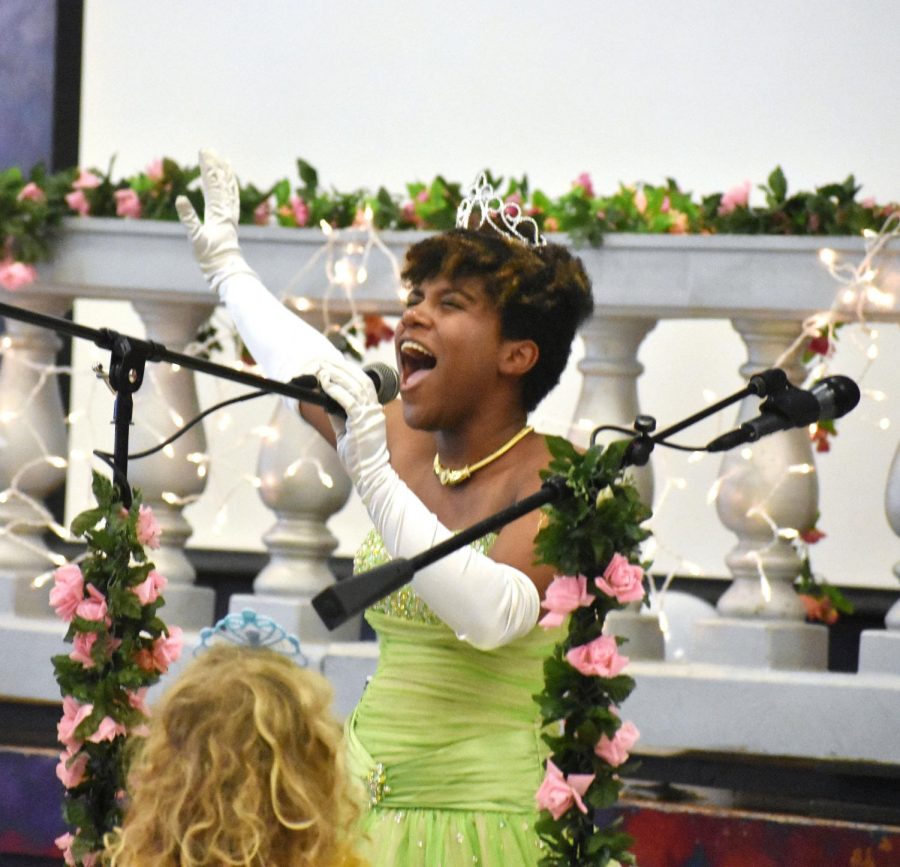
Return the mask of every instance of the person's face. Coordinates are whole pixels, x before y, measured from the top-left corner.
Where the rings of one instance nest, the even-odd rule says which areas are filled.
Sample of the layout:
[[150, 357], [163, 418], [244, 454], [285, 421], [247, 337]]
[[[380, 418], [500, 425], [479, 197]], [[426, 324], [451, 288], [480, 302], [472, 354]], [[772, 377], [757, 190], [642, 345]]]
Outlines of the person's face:
[[490, 391], [497, 375], [502, 344], [499, 313], [477, 278], [450, 279], [437, 277], [425, 281], [409, 293], [406, 309], [395, 332], [395, 340], [405, 418], [411, 427], [427, 430], [436, 430], [451, 426], [465, 413], [471, 414]]

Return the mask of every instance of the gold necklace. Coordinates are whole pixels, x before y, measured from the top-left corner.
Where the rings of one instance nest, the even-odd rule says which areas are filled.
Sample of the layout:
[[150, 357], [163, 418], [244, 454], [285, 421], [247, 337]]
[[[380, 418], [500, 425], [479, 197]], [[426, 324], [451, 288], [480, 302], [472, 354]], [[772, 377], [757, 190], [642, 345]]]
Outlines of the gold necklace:
[[466, 480], [475, 472], [496, 460], [508, 451], [533, 430], [533, 426], [527, 425], [494, 452], [474, 464], [465, 466], [459, 469], [447, 469], [442, 466], [438, 453], [435, 454], [433, 465], [434, 472], [442, 486], [455, 486]]

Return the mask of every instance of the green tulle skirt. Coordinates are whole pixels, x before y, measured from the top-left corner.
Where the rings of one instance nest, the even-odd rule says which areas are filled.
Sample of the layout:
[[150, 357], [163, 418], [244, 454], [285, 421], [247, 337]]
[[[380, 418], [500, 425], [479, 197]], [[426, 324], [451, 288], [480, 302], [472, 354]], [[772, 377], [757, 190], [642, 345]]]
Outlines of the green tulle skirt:
[[546, 748], [542, 741], [538, 709], [532, 697], [543, 688], [543, 661], [559, 636], [539, 629], [510, 644], [492, 651], [480, 651], [462, 642], [404, 589], [405, 596], [390, 598], [365, 615], [380, 637], [379, 667], [346, 727], [351, 768], [365, 787], [371, 805], [363, 820], [364, 843], [360, 852], [376, 867], [458, 867], [473, 865], [537, 865], [543, 847], [533, 829], [537, 816], [534, 797], [542, 778]]

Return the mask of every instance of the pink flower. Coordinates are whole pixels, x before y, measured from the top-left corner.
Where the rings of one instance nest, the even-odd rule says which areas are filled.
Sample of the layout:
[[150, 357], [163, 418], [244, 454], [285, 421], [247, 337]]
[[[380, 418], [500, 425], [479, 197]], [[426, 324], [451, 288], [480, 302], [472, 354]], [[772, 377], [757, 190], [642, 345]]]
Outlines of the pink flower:
[[427, 188], [420, 191], [416, 196], [416, 201], [420, 203], [428, 202], [430, 195]]
[[26, 201], [43, 202], [47, 199], [44, 191], [34, 182], [28, 182], [19, 193], [17, 196], [17, 201]]
[[181, 654], [183, 641], [182, 629], [178, 627], [169, 627], [167, 636], [160, 637], [153, 643], [152, 658], [154, 667], [161, 672], [167, 671], [170, 665], [178, 660]]
[[265, 226], [269, 224], [272, 212], [270, 203], [268, 200], [264, 200], [254, 209], [253, 218], [254, 225], [260, 225]]
[[56, 775], [62, 784], [68, 789], [77, 787], [84, 779], [89, 758], [87, 753], [68, 748], [67, 750], [60, 753], [60, 760], [56, 768]]
[[54, 571], [54, 586], [50, 591], [49, 600], [58, 617], [65, 621], [71, 621], [84, 597], [84, 584], [82, 572], [76, 564], [67, 564]]
[[309, 208], [302, 198], [295, 195], [290, 198], [291, 209], [295, 220], [298, 227], [302, 227], [307, 224], [309, 217]]
[[630, 721], [626, 721], [619, 726], [612, 739], [603, 734], [595, 747], [594, 753], [613, 767], [618, 767], [628, 759], [630, 751], [639, 738], [639, 732], [636, 726]]
[[670, 198], [666, 195], [663, 199], [660, 206], [660, 213], [667, 213], [671, 210]]
[[130, 188], [115, 190], [114, 196], [116, 203], [116, 213], [118, 217], [126, 218], [139, 219], [142, 214], [142, 206], [138, 195], [136, 191]]
[[73, 189], [79, 190], [96, 188], [102, 183], [101, 178], [91, 172], [80, 168], [78, 177], [73, 183]]
[[81, 216], [88, 216], [90, 209], [90, 205], [83, 191], [79, 189], [69, 193], [64, 197], [66, 202], [72, 210], [77, 212]]
[[37, 272], [34, 266], [8, 258], [0, 262], [0, 283], [6, 290], [13, 291], [32, 283], [37, 279]]
[[74, 661], [79, 662], [87, 669], [95, 667], [95, 663], [91, 655], [91, 651], [97, 639], [97, 633], [90, 632], [88, 633], [78, 633], [74, 636], [73, 643], [74, 648], [73, 652], [69, 654], [69, 658]]
[[582, 575], [577, 576], [556, 576], [547, 589], [541, 606], [550, 612], [540, 620], [538, 625], [544, 628], [548, 628], [560, 626], [567, 615], [579, 607], [591, 605], [591, 597], [587, 592], [587, 578]]
[[590, 174], [582, 171], [572, 183], [573, 188], [580, 188], [588, 198], [594, 198], [594, 190]]
[[723, 216], [733, 212], [739, 207], [745, 207], [748, 205], [751, 182], [747, 180], [742, 183], [732, 188], [723, 195], [718, 210], [718, 214]]
[[623, 555], [616, 553], [611, 559], [602, 576], [595, 579], [595, 584], [603, 593], [616, 598], [618, 602], [623, 603], [640, 600], [644, 598], [643, 577], [643, 570], [640, 566], [631, 564]]
[[159, 547], [160, 541], [161, 529], [150, 506], [145, 505], [141, 505], [137, 516], [136, 529], [137, 539], [140, 544], [155, 549]]
[[571, 665], [584, 675], [589, 676], [614, 677], [620, 673], [629, 662], [629, 658], [618, 653], [616, 639], [611, 636], [603, 635], [586, 644], [575, 647], [568, 651], [566, 658]]
[[147, 175], [148, 179], [155, 183], [162, 181], [164, 174], [163, 160], [160, 158], [155, 158], [145, 167], [145, 174]]
[[58, 735], [58, 740], [66, 746], [72, 748], [81, 743], [75, 736], [75, 730], [93, 711], [93, 704], [81, 704], [75, 699], [69, 696], [63, 696], [63, 716], [57, 725]]
[[91, 743], [99, 743], [106, 740], [110, 741], [114, 740], [117, 736], [126, 734], [125, 726], [115, 721], [112, 717], [107, 715], [103, 717], [96, 730], [88, 739]]
[[142, 605], [147, 605], [156, 601], [159, 596], [165, 589], [167, 585], [167, 579], [157, 571], [152, 570], [144, 581], [137, 585], [130, 588], [133, 593], [137, 596]]
[[633, 199], [635, 206], [639, 213], [643, 214], [646, 210], [648, 204], [646, 195], [641, 187], [635, 191]]
[[672, 222], [669, 227], [668, 232], [672, 234], [685, 234], [688, 230], [689, 223], [687, 214], [675, 210], [671, 210], [670, 215]]
[[89, 621], [100, 622], [106, 619], [108, 611], [106, 600], [103, 594], [95, 588], [93, 584], [87, 584], [88, 598], [84, 599], [79, 603], [75, 612], [77, 616]]
[[575, 803], [583, 814], [588, 812], [582, 797], [595, 778], [595, 774], [571, 774], [566, 777], [548, 758], [545, 776], [536, 794], [536, 801], [539, 809], [548, 810], [556, 821]]
[[67, 833], [55, 839], [56, 846], [63, 852], [64, 862], [67, 865], [74, 865], [76, 863], [72, 854], [72, 845], [75, 838], [71, 833]]

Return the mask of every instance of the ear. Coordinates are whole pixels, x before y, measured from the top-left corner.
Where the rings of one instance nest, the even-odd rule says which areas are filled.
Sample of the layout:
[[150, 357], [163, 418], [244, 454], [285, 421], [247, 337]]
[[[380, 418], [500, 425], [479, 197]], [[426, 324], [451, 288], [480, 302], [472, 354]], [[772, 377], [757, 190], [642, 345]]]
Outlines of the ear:
[[539, 359], [539, 349], [535, 341], [527, 339], [507, 340], [502, 343], [499, 368], [500, 372], [507, 375], [517, 377], [522, 376], [532, 369]]

